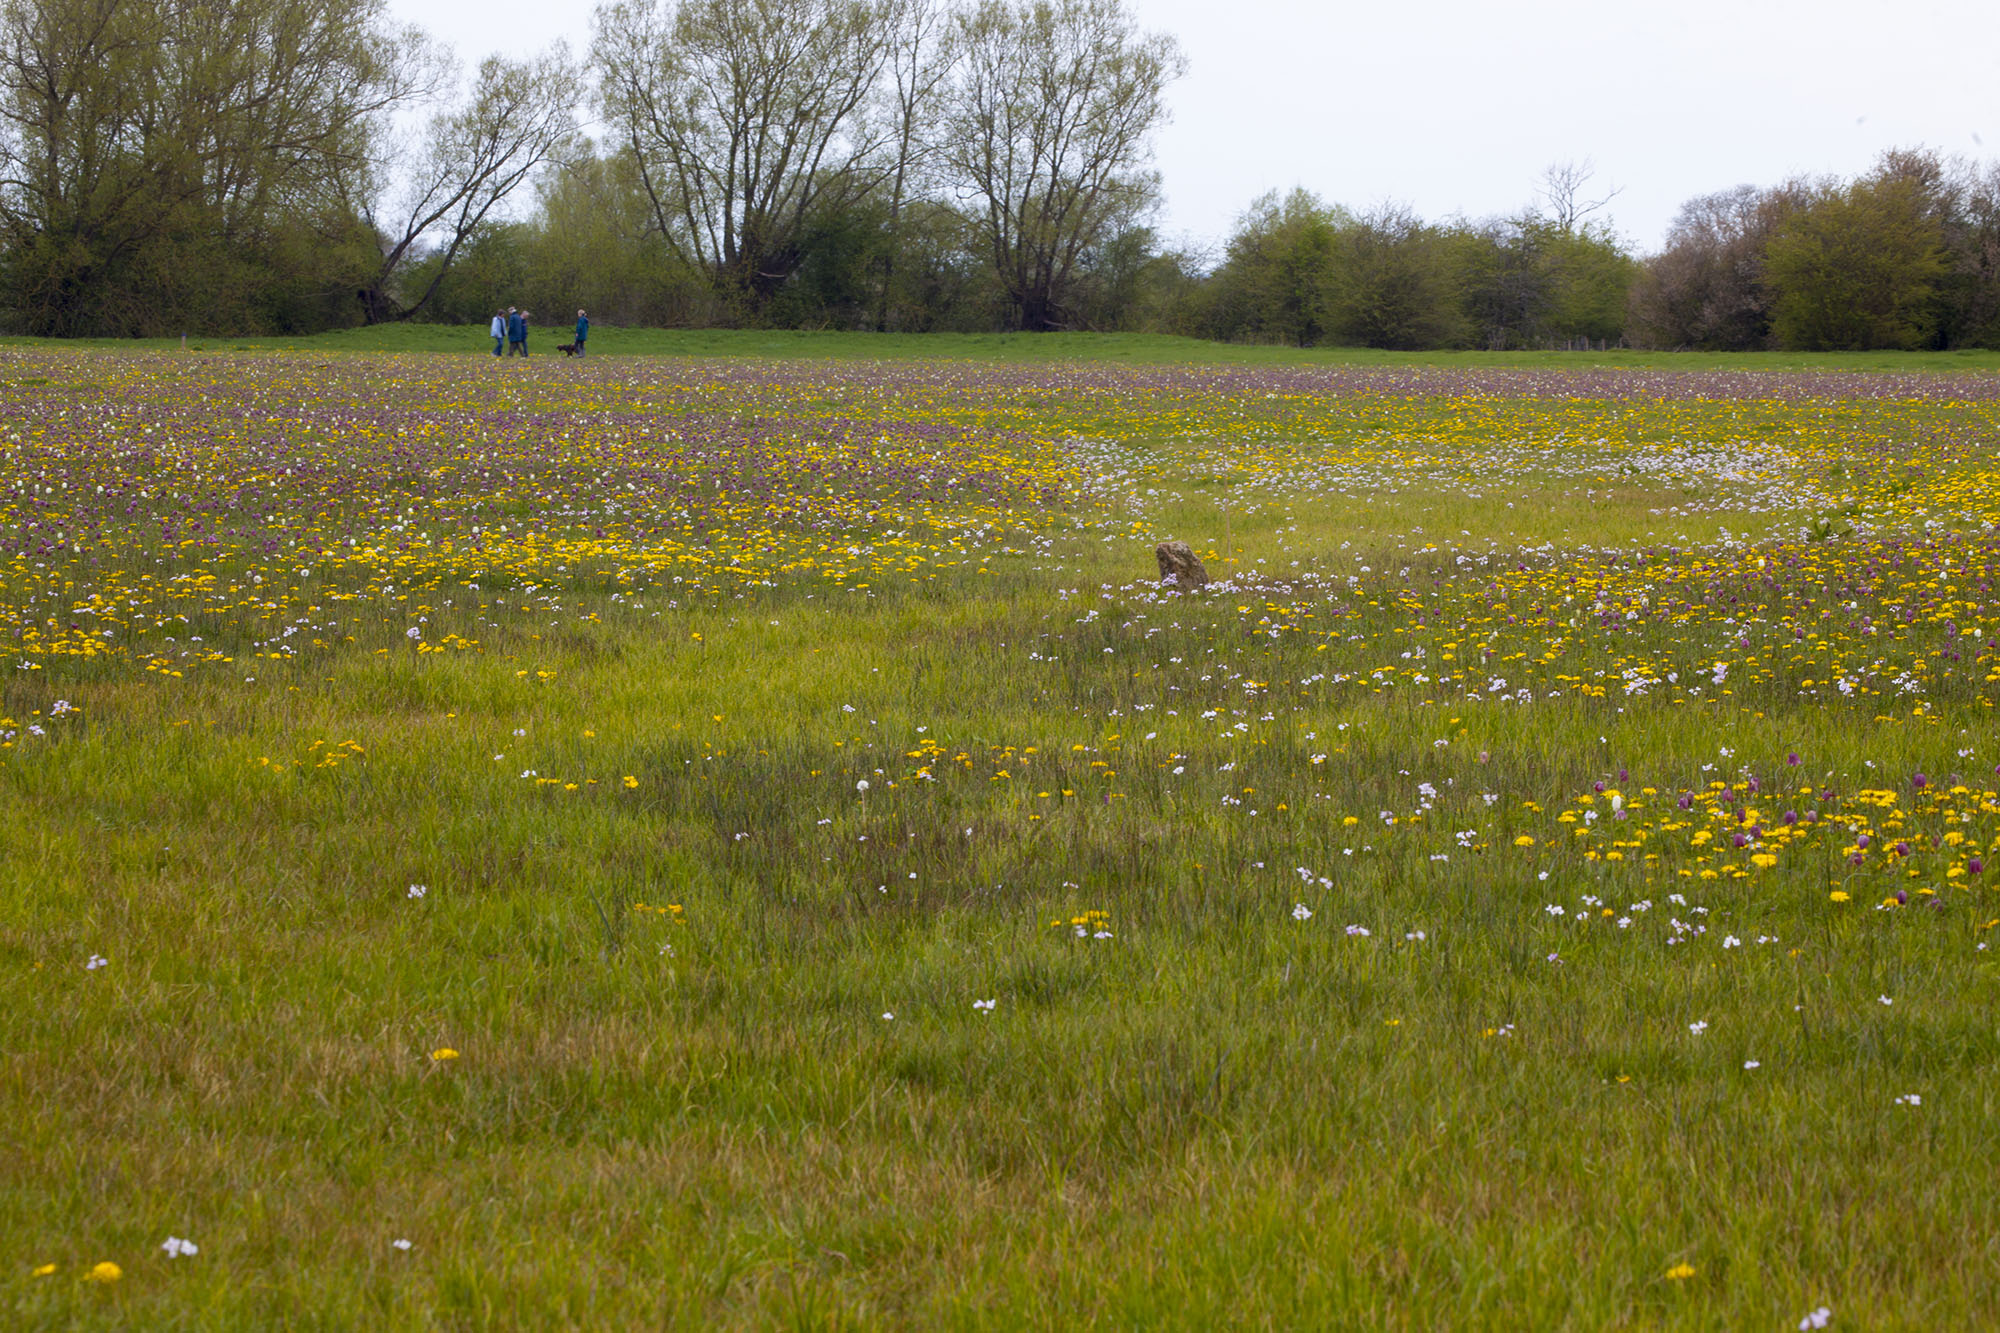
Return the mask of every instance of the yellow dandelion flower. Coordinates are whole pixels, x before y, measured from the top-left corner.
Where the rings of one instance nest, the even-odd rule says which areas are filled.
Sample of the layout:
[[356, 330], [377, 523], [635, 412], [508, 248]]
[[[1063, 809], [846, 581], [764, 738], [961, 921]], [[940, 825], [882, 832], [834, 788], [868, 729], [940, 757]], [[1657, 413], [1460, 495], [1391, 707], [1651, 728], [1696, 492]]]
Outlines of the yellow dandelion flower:
[[102, 1261], [92, 1267], [85, 1275], [85, 1281], [103, 1284], [116, 1283], [122, 1276], [122, 1270], [117, 1264], [110, 1261]]
[[431, 1052], [430, 1058], [436, 1062], [451, 1061], [459, 1058], [459, 1052], [452, 1048], [442, 1047]]
[[1665, 1274], [1666, 1279], [1670, 1281], [1681, 1281], [1694, 1277], [1697, 1270], [1690, 1264], [1683, 1262], [1668, 1269]]

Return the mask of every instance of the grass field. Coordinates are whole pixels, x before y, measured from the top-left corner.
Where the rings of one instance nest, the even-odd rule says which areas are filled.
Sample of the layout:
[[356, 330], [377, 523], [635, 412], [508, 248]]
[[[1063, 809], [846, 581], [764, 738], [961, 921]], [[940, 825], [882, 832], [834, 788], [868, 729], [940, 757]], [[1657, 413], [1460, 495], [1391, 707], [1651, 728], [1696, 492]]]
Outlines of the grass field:
[[[596, 325], [589, 338], [590, 356], [843, 360], [962, 360], [984, 364], [1101, 362], [1159, 366], [1346, 367], [1585, 370], [1601, 368], [1689, 371], [2000, 372], [2000, 350], [1970, 349], [1940, 352], [1818, 353], [1784, 352], [1488, 351], [1394, 352], [1361, 348], [1231, 344], [1168, 335], [1069, 333], [945, 334], [886, 334], [784, 330], [701, 330], [631, 329]], [[484, 326], [388, 324], [309, 336], [65, 341], [0, 336], [0, 346], [186, 351], [199, 355], [226, 355], [263, 350], [380, 353], [432, 352], [491, 357], [491, 341]], [[529, 360], [563, 361], [554, 349], [571, 338], [568, 323], [532, 328]]]
[[[615, 340], [598, 357], [507, 365], [338, 340], [280, 350], [0, 348], [0, 1222], [5, 1322], [23, 1328], [1211, 1327], [1770, 1328], [1974, 1328], [2000, 1282], [2000, 972], [1988, 947], [2000, 910], [1998, 379], [1927, 360], [1347, 357], [1142, 341], [912, 344], [745, 334]], [[1218, 584], [1162, 588], [1152, 544], [1193, 541]]]

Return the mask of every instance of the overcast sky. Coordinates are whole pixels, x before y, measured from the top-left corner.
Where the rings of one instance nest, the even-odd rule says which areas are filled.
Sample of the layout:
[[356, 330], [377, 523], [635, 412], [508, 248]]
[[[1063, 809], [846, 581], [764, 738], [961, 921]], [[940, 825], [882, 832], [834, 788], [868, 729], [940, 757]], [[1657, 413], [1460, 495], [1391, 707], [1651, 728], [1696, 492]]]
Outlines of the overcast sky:
[[[1742, 183], [1769, 185], [1795, 174], [1859, 174], [1887, 148], [1921, 146], [1987, 161], [2000, 151], [2000, 5], [1991, 0], [1665, 0], [1649, 4], [1552, 0], [1125, 0], [1142, 27], [1173, 33], [1188, 57], [1189, 74], [1168, 93], [1174, 117], [1156, 141], [1165, 190], [1162, 233], [1217, 247], [1247, 204], [1263, 191], [1302, 185], [1329, 201], [1362, 208], [1393, 200], [1432, 220], [1512, 214], [1533, 201], [1536, 179], [1555, 162], [1592, 160], [1599, 193], [1619, 189], [1604, 212], [1629, 244], [1653, 251], [1685, 199]], [[389, 0], [392, 11], [452, 44], [469, 66], [491, 51], [522, 56], [560, 37], [587, 49], [592, 5], [574, 0]]]

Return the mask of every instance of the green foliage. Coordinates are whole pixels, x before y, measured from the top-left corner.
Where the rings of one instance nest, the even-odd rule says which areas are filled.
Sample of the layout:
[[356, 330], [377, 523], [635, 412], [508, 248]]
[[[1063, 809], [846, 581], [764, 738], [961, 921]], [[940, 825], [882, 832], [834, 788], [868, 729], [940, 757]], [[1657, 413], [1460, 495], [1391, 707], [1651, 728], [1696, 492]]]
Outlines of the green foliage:
[[1928, 345], [1937, 327], [1934, 303], [1948, 268], [1941, 223], [1919, 182], [1878, 178], [1826, 193], [1792, 215], [1772, 237], [1766, 250], [1766, 279], [1774, 292], [1773, 329], [1782, 345], [1807, 350], [1907, 349]]
[[1340, 231], [1337, 252], [1337, 326], [1341, 342], [1357, 346], [1403, 350], [1464, 345], [1469, 333], [1463, 298], [1465, 276], [1454, 264], [1454, 248], [1449, 234], [1426, 225], [1406, 210], [1387, 207], [1353, 221]]
[[1806, 188], [1796, 183], [1768, 191], [1747, 186], [1689, 201], [1681, 210], [1669, 234], [1666, 249], [1640, 267], [1630, 298], [1631, 334], [1642, 346], [1710, 350], [1752, 350], [1772, 346], [1771, 294], [1765, 281], [1765, 250], [1771, 235], [1791, 212], [1805, 203]]
[[533, 269], [529, 252], [532, 230], [525, 224], [503, 223], [486, 226], [469, 238], [455, 264], [440, 277], [441, 257], [429, 254], [408, 268], [406, 280], [412, 284], [437, 285], [426, 312], [439, 323], [484, 324], [498, 307], [519, 306], [533, 298], [527, 295]]
[[1229, 243], [1226, 260], [1214, 277], [1210, 300], [1210, 328], [1217, 337], [1284, 341], [1304, 348], [1318, 343], [1334, 327], [1337, 296], [1336, 258], [1341, 230], [1352, 222], [1352, 216], [1339, 207], [1331, 207], [1301, 187], [1281, 197], [1275, 190], [1251, 203]]
[[1007, 326], [1036, 332], [1073, 327], [1087, 296], [1089, 257], [1141, 222], [1159, 197], [1159, 179], [1148, 167], [1151, 133], [1166, 117], [1165, 89], [1187, 68], [1178, 44], [1169, 34], [1140, 31], [1119, 0], [980, 0], [964, 12], [954, 31], [960, 58], [947, 94], [937, 144], [939, 169], [968, 204], [976, 244], [1007, 300]]
[[810, 219], [799, 237], [800, 263], [790, 278], [771, 295], [758, 314], [760, 322], [777, 327], [856, 329], [870, 327], [876, 319], [883, 256], [891, 241], [884, 202], [872, 200], [863, 205], [825, 212]]
[[1474, 231], [1465, 250], [1470, 274], [1466, 282], [1468, 312], [1483, 344], [1490, 348], [1566, 345], [1578, 341], [1616, 342], [1623, 334], [1629, 284], [1636, 267], [1609, 230], [1589, 223], [1566, 228], [1532, 213], [1523, 219], [1487, 225]]
[[[1707, 353], [1639, 351], [1449, 350], [1402, 352], [1331, 346], [1303, 349], [1273, 344], [1229, 343], [1168, 334], [1014, 333], [970, 332], [902, 333], [631, 327], [599, 322], [593, 313], [593, 357], [642, 356], [697, 359], [771, 358], [786, 359], [985, 361], [1057, 366], [1097, 362], [1160, 365], [1299, 367], [1368, 366], [1405, 369], [1424, 366], [1590, 371], [1610, 370], [1773, 372], [1810, 370], [1856, 374], [2000, 370], [2000, 352], [1965, 348], [1949, 351], [1852, 353]], [[475, 305], [475, 321], [460, 325], [409, 323], [347, 327], [308, 336], [235, 335], [195, 340], [188, 346], [197, 355], [252, 349], [320, 355], [393, 352], [477, 354], [491, 350], [485, 336], [491, 305]], [[80, 346], [147, 346], [179, 349], [177, 338], [153, 340], [75, 340]], [[567, 323], [537, 325], [536, 344], [567, 329]], [[39, 339], [0, 335], [0, 346], [42, 345]], [[542, 302], [541, 314], [566, 315], [560, 303]], [[488, 294], [518, 305], [510, 294]]]
[[[330, 308], [326, 296], [353, 283], [353, 207], [379, 118], [413, 89], [406, 59], [371, 0], [119, 3], [115, 0], [12, 0], [0, 9], [0, 233], [5, 240], [4, 301], [14, 328], [50, 336], [162, 334], [187, 329], [283, 330]], [[319, 248], [299, 238], [315, 232], [325, 241]]]
[[886, 251], [894, 260], [883, 319], [887, 332], [931, 333], [984, 331], [1003, 327], [1005, 299], [994, 273], [975, 250], [973, 225], [961, 210], [948, 203], [925, 199], [905, 201]]
[[1793, 349], [1948, 348], [2000, 345], [2000, 173], [1924, 151], [1895, 150], [1884, 154], [1872, 173], [1851, 182], [1794, 180], [1766, 190], [1746, 187], [1692, 201], [1681, 211], [1664, 252], [1648, 261], [1631, 291], [1632, 332], [1641, 345], [1721, 350], [1780, 346]]
[[1211, 286], [1206, 329], [1222, 338], [1279, 339], [1304, 347], [1323, 342], [1390, 349], [1466, 346], [1475, 339], [1493, 349], [1579, 340], [1614, 341], [1619, 337], [1633, 263], [1608, 232], [1588, 225], [1564, 229], [1542, 219], [1442, 228], [1426, 224], [1405, 209], [1387, 206], [1361, 217], [1324, 203], [1305, 190], [1280, 198], [1274, 193], [1261, 197], [1244, 216]]
[[1548, 294], [1542, 336], [1559, 342], [1572, 339], [1614, 341], [1621, 336], [1625, 325], [1627, 296], [1637, 266], [1607, 227], [1585, 225], [1572, 230], [1540, 230], [1534, 245]]

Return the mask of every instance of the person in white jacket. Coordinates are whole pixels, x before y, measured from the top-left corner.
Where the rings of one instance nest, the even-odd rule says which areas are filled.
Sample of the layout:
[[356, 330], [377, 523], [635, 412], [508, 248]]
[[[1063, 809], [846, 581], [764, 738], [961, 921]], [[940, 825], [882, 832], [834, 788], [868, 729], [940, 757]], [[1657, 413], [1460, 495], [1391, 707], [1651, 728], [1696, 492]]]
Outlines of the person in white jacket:
[[507, 337], [507, 319], [505, 310], [497, 311], [490, 324], [489, 332], [494, 341], [493, 356], [502, 357]]

